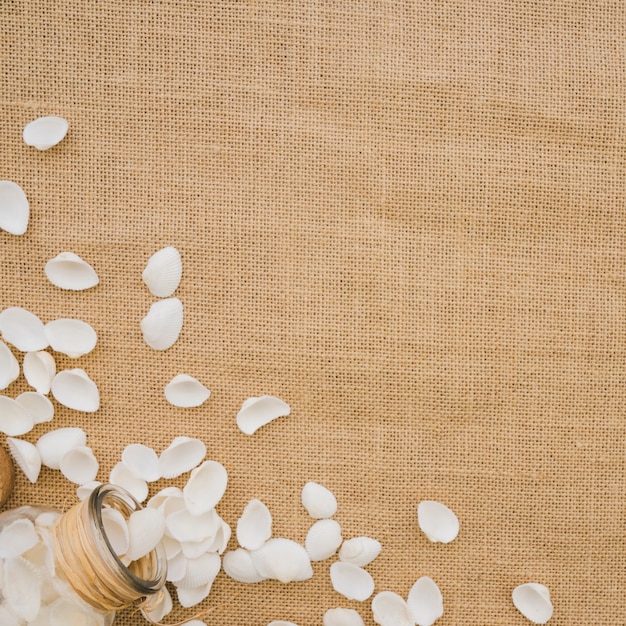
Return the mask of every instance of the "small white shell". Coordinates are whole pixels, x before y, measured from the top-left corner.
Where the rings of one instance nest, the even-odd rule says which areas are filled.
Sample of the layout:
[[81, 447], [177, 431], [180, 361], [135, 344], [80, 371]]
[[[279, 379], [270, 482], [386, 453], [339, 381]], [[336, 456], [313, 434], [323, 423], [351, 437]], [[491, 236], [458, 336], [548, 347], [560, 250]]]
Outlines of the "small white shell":
[[16, 463], [24, 473], [31, 483], [35, 483], [39, 475], [41, 468], [41, 456], [35, 445], [27, 441], [11, 437], [7, 437], [7, 442], [10, 451]]
[[33, 147], [41, 151], [47, 150], [61, 142], [67, 134], [69, 127], [67, 120], [61, 117], [55, 116], [44, 116], [36, 119], [25, 125], [23, 132], [23, 139], [26, 145]]
[[210, 392], [198, 379], [186, 374], [178, 374], [165, 387], [164, 392], [166, 399], [174, 406], [186, 408], [193, 407], [197, 407], [204, 403], [210, 396]]
[[174, 439], [168, 448], [163, 451], [159, 457], [158, 465], [160, 474], [163, 478], [170, 479], [177, 477], [197, 466], [202, 460], [206, 454], [206, 445], [199, 439], [182, 436]]
[[282, 400], [273, 396], [265, 395], [264, 396], [249, 398], [245, 400], [237, 415], [236, 420], [238, 426], [243, 433], [250, 435], [257, 431], [256, 430], [281, 416], [286, 416], [290, 414], [290, 406]]
[[179, 487], [173, 486], [162, 488], [158, 493], [151, 497], [146, 506], [161, 509], [166, 517], [169, 513], [171, 508], [169, 505], [173, 502], [179, 502], [180, 506], [176, 509], [179, 510], [185, 508], [182, 491]]
[[90, 496], [94, 489], [103, 484], [99, 481], [95, 480], [83, 484], [78, 486], [76, 490], [76, 494], [79, 500], [84, 500]]
[[6, 396], [0, 395], [0, 432], [13, 437], [28, 433], [34, 427], [34, 421], [32, 415], [20, 404], [15, 400]]
[[52, 469], [58, 470], [60, 467], [60, 460], [67, 452], [78, 447], [86, 445], [86, 435], [85, 431], [77, 427], [67, 427], [50, 431], [41, 436], [36, 443], [36, 447], [40, 454], [43, 465]]
[[552, 616], [553, 612], [553, 608], [550, 597], [549, 588], [539, 583], [532, 582], [519, 585], [512, 591], [512, 599], [515, 606], [527, 619], [536, 624], [546, 624]]
[[418, 506], [418, 522], [421, 529], [426, 535], [430, 541], [435, 542], [448, 543], [452, 541], [457, 537], [459, 530], [459, 521], [454, 512], [445, 505], [436, 501], [425, 500], [420, 502]]
[[180, 254], [176, 248], [170, 246], [162, 249], [154, 253], [150, 258], [142, 274], [142, 279], [152, 294], [158, 297], [168, 297], [172, 295], [179, 286], [182, 274], [182, 262]]
[[122, 452], [122, 460], [134, 475], [148, 482], [153, 482], [161, 478], [158, 467], [158, 456], [155, 451], [151, 448], [142, 444], [128, 444]]
[[127, 520], [121, 512], [111, 507], [103, 507], [101, 511], [102, 524], [107, 538], [112, 549], [118, 556], [123, 555], [127, 552], [129, 545], [129, 534]]
[[99, 282], [98, 277], [93, 267], [76, 254], [69, 251], [64, 251], [48, 261], [45, 266], [45, 273], [49, 281], [54, 285], [62, 289], [76, 291], [82, 291], [96, 286]]
[[87, 446], [80, 446], [67, 452], [60, 460], [60, 471], [67, 479], [76, 484], [81, 485], [95, 480], [99, 468], [99, 464], [91, 448]]
[[341, 608], [333, 608], [326, 611], [323, 617], [323, 626], [364, 626], [364, 622], [361, 616], [355, 609]]
[[95, 348], [97, 341], [97, 336], [96, 332], [90, 324], [79, 319], [65, 318], [60, 318], [47, 323], [45, 326], [45, 332], [51, 348], [55, 351], [66, 355], [71, 358], [77, 358], [89, 353]]
[[342, 533], [340, 524], [336, 521], [331, 519], [320, 519], [312, 525], [307, 533], [305, 541], [305, 547], [312, 561], [319, 561], [324, 560], [335, 554], [342, 542]]
[[371, 606], [372, 606], [373, 618], [376, 623], [382, 626], [413, 626], [415, 622], [411, 611], [407, 603], [402, 597], [395, 593], [390, 591], [384, 591], [379, 593], [373, 598]]
[[268, 579], [259, 573], [253, 563], [251, 555], [249, 551], [243, 548], [237, 548], [236, 550], [227, 552], [223, 557], [222, 564], [224, 571], [229, 577], [239, 582], [246, 583], [254, 583], [261, 582]]
[[165, 531], [165, 519], [163, 513], [158, 509], [150, 507], [134, 511], [130, 516], [128, 521], [129, 539], [129, 546], [125, 556], [131, 561], [136, 560], [146, 555], [153, 550], [162, 539]]
[[189, 480], [183, 489], [184, 500], [187, 508], [192, 514], [197, 515], [204, 513], [214, 508], [221, 499], [225, 492], [227, 486], [228, 478], [227, 472], [223, 465], [216, 461], [208, 460], [192, 470]]
[[173, 604], [171, 596], [166, 586], [162, 586], [162, 594], [157, 593], [150, 597], [142, 610], [155, 624], [161, 622], [164, 617], [171, 612], [173, 608]]
[[220, 517], [219, 520], [219, 525], [214, 535], [213, 540], [208, 550], [217, 552], [221, 554], [225, 551], [230, 540], [232, 532], [230, 525]]
[[219, 527], [220, 521], [219, 517], [214, 510], [198, 515], [195, 515], [184, 509], [167, 514], [165, 518], [166, 526], [166, 533], [181, 542], [201, 542], [207, 539], [212, 541], [212, 537]]
[[17, 183], [7, 180], [0, 180], [0, 229], [14, 235], [23, 235], [27, 228], [29, 219], [29, 202], [23, 190]]
[[94, 412], [98, 410], [99, 406], [99, 392], [96, 384], [82, 368], [75, 368], [70, 370], [64, 370], [56, 374], [52, 382], [51, 389], [54, 398], [61, 404], [72, 409], [85, 412]]
[[238, 542], [242, 547], [251, 550], [259, 549], [271, 536], [272, 528], [272, 517], [270, 511], [264, 503], [257, 499], [252, 499], [246, 505], [241, 516], [237, 522], [236, 535]]
[[165, 350], [171, 347], [177, 340], [182, 329], [183, 321], [183, 306], [181, 301], [177, 298], [169, 298], [155, 302], [152, 304], [147, 314], [141, 321], [140, 326], [144, 340], [147, 345], [156, 350]]
[[52, 421], [54, 414], [54, 405], [46, 396], [37, 392], [32, 392], [28, 391], [20, 394], [15, 398], [18, 403], [26, 409], [28, 413], [32, 416], [35, 424]]
[[176, 582], [182, 579], [185, 574], [187, 563], [187, 559], [182, 552], [179, 552], [172, 557], [168, 558], [167, 565], [167, 575], [166, 580], [169, 582]]
[[29, 519], [24, 518], [17, 519], [4, 527], [0, 533], [0, 558], [4, 559], [19, 556], [33, 547], [38, 543], [39, 537], [33, 523]]
[[177, 594], [178, 600], [182, 607], [187, 608], [194, 606], [204, 600], [209, 595], [213, 581], [212, 581], [204, 585], [192, 588], [186, 587], [177, 587]]
[[423, 576], [415, 582], [408, 594], [407, 603], [411, 611], [414, 621], [417, 626], [430, 626], [443, 615], [443, 599], [439, 588], [435, 582], [429, 576]]
[[337, 500], [333, 493], [325, 487], [315, 482], [310, 481], [305, 484], [301, 493], [301, 500], [303, 505], [311, 517], [315, 519], [331, 518], [337, 511]]
[[184, 587], [191, 588], [205, 585], [214, 580], [221, 568], [221, 558], [216, 552], [207, 552], [196, 558], [188, 560], [184, 577], [175, 583], [177, 587]]
[[262, 547], [254, 551], [250, 552], [253, 564], [261, 576], [278, 580], [284, 583], [307, 580], [313, 576], [310, 558], [304, 547], [294, 541], [284, 538], [274, 538], [268, 540]]
[[367, 536], [360, 536], [344, 541], [339, 551], [338, 556], [341, 561], [350, 563], [362, 567], [373, 561], [380, 553], [382, 549], [380, 542]]
[[124, 462], [120, 461], [112, 469], [109, 476], [109, 482], [125, 489], [139, 502], [143, 502], [147, 497], [149, 490], [147, 482], [141, 478], [137, 477], [133, 473]]
[[9, 347], [4, 342], [0, 341], [0, 389], [5, 389], [18, 378], [20, 371], [19, 364]]
[[5, 341], [14, 346], [21, 352], [25, 352], [42, 350], [48, 346], [48, 341], [46, 337], [43, 323], [36, 315], [25, 309], [20, 307], [9, 307], [0, 312], [0, 331]]
[[3, 594], [7, 607], [22, 619], [28, 622], [33, 621], [39, 612], [41, 604], [41, 579], [36, 567], [21, 557], [17, 556], [4, 560], [4, 579]]
[[52, 381], [56, 373], [56, 364], [53, 356], [49, 353], [45, 351], [37, 351], [33, 352], [28, 352], [24, 355], [23, 364], [23, 372], [27, 382], [32, 387], [39, 393], [46, 395], [50, 392]]
[[357, 566], [343, 562], [334, 562], [330, 567], [330, 576], [333, 588], [339, 593], [352, 600], [363, 601], [370, 597], [374, 590], [374, 581], [369, 572]]

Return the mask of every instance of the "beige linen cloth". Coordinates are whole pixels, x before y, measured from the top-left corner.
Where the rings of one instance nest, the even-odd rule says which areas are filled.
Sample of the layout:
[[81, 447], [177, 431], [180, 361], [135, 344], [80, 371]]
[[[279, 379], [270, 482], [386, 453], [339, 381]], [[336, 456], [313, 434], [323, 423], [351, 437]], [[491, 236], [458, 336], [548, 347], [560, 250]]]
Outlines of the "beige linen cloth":
[[[19, 182], [31, 202], [30, 224], [22, 237], [0, 232], [0, 306], [24, 306], [46, 321], [73, 316], [92, 323], [99, 336], [95, 351], [75, 361], [57, 354], [58, 369], [82, 367], [99, 385], [102, 408], [90, 415], [56, 405], [55, 419], [23, 436], [31, 442], [52, 428], [82, 426], [100, 463], [98, 478], [105, 481], [128, 443], [145, 443], [160, 453], [176, 435], [199, 437], [229, 472], [229, 487], [217, 510], [234, 527], [247, 501], [258, 497], [272, 510], [274, 535], [302, 541], [312, 521], [300, 503], [300, 489], [312, 479], [334, 491], [344, 538], [367, 534], [381, 541], [384, 551], [368, 568], [379, 590], [406, 594], [417, 577], [430, 575], [442, 589], [445, 612], [440, 626], [527, 625], [510, 600], [513, 587], [528, 580], [549, 586], [556, 625], [625, 625], [625, 277], [626, 273], [624, 3], [611, 1], [163, 0], [4, 0], [0, 5], [0, 178]], [[373, 626], [370, 602], [349, 601], [331, 589], [329, 566], [337, 557], [314, 564], [314, 578], [300, 583], [238, 584], [221, 572], [202, 608], [218, 606], [207, 623], [263, 626], [277, 618], [305, 626], [320, 625], [327, 608], [354, 608]], [[154, 301], [140, 275], [151, 254], [167, 244], [180, 249], [185, 271], [177, 292], [186, 310], [182, 333], [174, 347], [160, 353], [145, 345], [138, 325]], [[34, 486], [19, 472], [9, 507], [30, 503], [67, 508], [76, 501], [75, 485], [46, 467]], [[76, 252], [96, 269], [101, 284], [85, 292], [64, 292], [46, 281], [44, 263], [62, 251]], [[450, 545], [432, 544], [417, 526], [416, 506], [423, 499], [441, 500], [457, 513], [462, 527]], [[247, 436], [238, 430], [234, 418], [246, 397], [272, 394], [290, 403], [292, 413]], [[43, 153], [22, 143], [21, 128], [39, 115], [67, 117], [71, 130], [61, 144]], [[178, 373], [188, 373], [204, 382], [213, 394], [202, 407], [184, 410], [168, 405], [162, 389]], [[123, 610], [115, 623], [125, 626], [145, 624], [140, 615]], [[22, 376], [2, 393], [12, 397], [29, 388]], [[186, 477], [151, 485], [151, 495], [166, 484], [184, 485]], [[178, 608], [168, 621], [192, 615]]]

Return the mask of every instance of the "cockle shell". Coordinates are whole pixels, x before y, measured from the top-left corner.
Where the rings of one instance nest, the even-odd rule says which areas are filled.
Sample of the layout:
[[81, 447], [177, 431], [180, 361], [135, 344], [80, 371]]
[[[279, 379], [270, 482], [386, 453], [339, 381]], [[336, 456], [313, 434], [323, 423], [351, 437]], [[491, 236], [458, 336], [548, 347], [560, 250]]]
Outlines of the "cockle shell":
[[36, 447], [40, 454], [43, 465], [56, 470], [60, 469], [60, 462], [62, 457], [69, 451], [78, 447], [86, 445], [86, 435], [85, 431], [77, 427], [66, 427], [50, 431], [41, 436], [36, 443]]
[[119, 461], [112, 469], [109, 476], [109, 482], [125, 489], [139, 502], [143, 502], [147, 497], [149, 490], [147, 482], [143, 479], [136, 476], [123, 461]]
[[343, 608], [333, 608], [326, 611], [323, 617], [323, 626], [364, 626], [364, 622], [361, 616], [355, 609]]
[[37, 392], [26, 391], [18, 395], [15, 399], [33, 418], [34, 424], [47, 422], [52, 420], [54, 415], [54, 406], [50, 400], [44, 395]]
[[207, 552], [193, 559], [188, 559], [187, 562], [185, 574], [180, 580], [176, 581], [176, 586], [190, 588], [202, 586], [214, 580], [221, 568], [221, 558], [216, 552]]
[[5, 601], [9, 609], [19, 617], [28, 622], [34, 620], [39, 612], [41, 604], [41, 580], [37, 568], [20, 556], [15, 556], [4, 561], [4, 583], [2, 591]]
[[89, 353], [95, 348], [97, 341], [97, 336], [96, 332], [90, 324], [79, 319], [65, 318], [60, 318], [47, 323], [44, 327], [47, 339], [51, 348], [55, 351], [66, 355], [71, 358], [77, 358]]
[[74, 291], [81, 291], [94, 287], [99, 283], [99, 279], [95, 271], [92, 266], [75, 253], [66, 251], [59, 254], [47, 262], [44, 269], [46, 275], [49, 281], [54, 285], [62, 289]]
[[236, 420], [238, 426], [242, 432], [249, 435], [253, 434], [257, 430], [275, 419], [282, 416], [286, 416], [290, 414], [290, 406], [282, 400], [273, 396], [265, 395], [264, 396], [249, 398], [245, 400], [237, 415]]
[[305, 541], [305, 547], [312, 561], [319, 561], [324, 560], [335, 554], [342, 542], [342, 533], [340, 524], [336, 521], [331, 519], [320, 519], [312, 525], [307, 533]]
[[165, 519], [162, 512], [158, 509], [148, 507], [134, 511], [128, 518], [129, 546], [125, 556], [131, 561], [136, 560], [146, 555], [154, 549], [162, 539], [165, 531]]
[[79, 446], [67, 452], [60, 460], [60, 471], [67, 479], [76, 484], [84, 484], [95, 480], [99, 468], [99, 464], [91, 448], [87, 446]]
[[31, 483], [35, 483], [40, 473], [42, 463], [40, 454], [35, 445], [27, 441], [11, 437], [7, 437], [7, 443], [12, 456], [17, 464]]
[[166, 580], [169, 582], [176, 582], [182, 579], [185, 574], [187, 563], [187, 559], [182, 551], [167, 560], [167, 575]]
[[147, 314], [141, 321], [140, 326], [144, 340], [148, 346], [156, 350], [165, 350], [171, 347], [177, 340], [182, 329], [183, 321], [183, 306], [181, 301], [177, 298], [167, 298], [152, 304]]
[[20, 307], [9, 307], [0, 312], [0, 331], [5, 341], [15, 347], [22, 352], [26, 352], [42, 350], [48, 346], [48, 342], [45, 332], [43, 323], [36, 315], [25, 309]]
[[50, 392], [52, 381], [56, 373], [56, 364], [53, 356], [49, 353], [45, 351], [36, 351], [32, 352], [28, 352], [24, 355], [23, 364], [23, 372], [27, 382], [32, 387], [39, 393], [46, 395]]
[[175, 509], [178, 510], [185, 508], [182, 490], [181, 488], [174, 486], [169, 486], [162, 489], [148, 500], [147, 506], [160, 509], [166, 517], [169, 514], [170, 510], [169, 504], [173, 502], [179, 502], [180, 506]]
[[30, 209], [28, 200], [23, 190], [17, 183], [7, 180], [0, 180], [0, 229], [14, 235], [23, 235], [27, 229]]
[[338, 561], [333, 563], [330, 568], [330, 577], [333, 588], [339, 593], [352, 600], [363, 601], [370, 597], [374, 590], [374, 582], [369, 572], [357, 566], [347, 563]]
[[185, 509], [173, 512], [165, 516], [166, 533], [181, 542], [201, 542], [207, 539], [211, 539], [218, 528], [220, 522], [218, 514], [213, 510], [197, 515], [191, 513]]
[[536, 624], [544, 624], [548, 622], [553, 614], [553, 606], [551, 602], [549, 589], [544, 585], [534, 582], [530, 582], [519, 585], [512, 591], [512, 599], [515, 606], [527, 619]]
[[186, 408], [197, 407], [204, 403], [210, 396], [210, 392], [198, 379], [186, 374], [178, 374], [165, 387], [164, 392], [166, 399], [174, 406]]
[[99, 392], [96, 384], [82, 368], [75, 368], [70, 370], [64, 370], [56, 374], [52, 382], [51, 389], [54, 398], [61, 404], [72, 409], [85, 412], [94, 412], [98, 410], [99, 406]]
[[78, 486], [76, 490], [76, 494], [79, 500], [83, 500], [90, 496], [90, 495], [94, 489], [103, 484], [99, 481], [95, 480], [83, 484]]
[[4, 342], [0, 341], [0, 389], [5, 389], [18, 378], [20, 371], [19, 364], [9, 347]]
[[409, 592], [407, 602], [412, 614], [414, 621], [417, 626], [430, 626], [443, 615], [443, 599], [439, 588], [432, 578], [427, 576], [423, 576], [416, 581]]
[[46, 150], [60, 143], [67, 134], [69, 127], [68, 121], [62, 117], [56, 116], [44, 116], [36, 119], [25, 125], [22, 133], [24, 142], [28, 145], [42, 151]]
[[459, 521], [454, 512], [445, 505], [436, 501], [425, 500], [419, 503], [418, 508], [418, 522], [421, 529], [426, 535], [430, 541], [435, 542], [448, 543], [452, 541], [457, 537], [459, 530]]
[[283, 538], [272, 538], [255, 551], [250, 552], [253, 564], [261, 576], [278, 580], [284, 583], [307, 580], [313, 576], [310, 558], [303, 546], [289, 539]]
[[236, 533], [238, 543], [244, 548], [254, 550], [259, 548], [271, 537], [272, 527], [272, 517], [270, 511], [264, 503], [257, 499], [252, 499], [246, 505], [241, 516], [237, 522]]
[[382, 547], [380, 543], [376, 540], [366, 536], [360, 536], [344, 541], [339, 551], [338, 555], [340, 560], [346, 562], [362, 567], [370, 563], [380, 554]]
[[373, 599], [371, 604], [374, 621], [381, 626], [414, 626], [415, 622], [411, 611], [407, 603], [402, 597], [395, 593], [390, 591], [384, 591], [377, 594]]
[[170, 479], [177, 477], [194, 468], [200, 463], [206, 454], [206, 446], [201, 440], [183, 436], [175, 438], [170, 445], [160, 454], [158, 465], [160, 474], [163, 478]]
[[130, 470], [134, 475], [148, 482], [153, 482], [157, 480], [161, 477], [158, 467], [158, 456], [155, 451], [151, 448], [142, 444], [128, 444], [122, 452], [122, 461]]
[[36, 545], [39, 540], [39, 537], [32, 521], [26, 518], [21, 518], [14, 521], [4, 527], [0, 533], [0, 558], [5, 559], [15, 557], [21, 555]]
[[179, 286], [182, 274], [182, 262], [180, 254], [176, 248], [168, 246], [154, 253], [150, 258], [142, 274], [142, 279], [152, 294], [158, 297], [168, 297], [172, 295]]
[[102, 507], [101, 514], [102, 523], [106, 537], [113, 551], [119, 556], [124, 555], [128, 550], [130, 541], [127, 521], [123, 514], [117, 509], [110, 507]]
[[337, 512], [337, 501], [333, 493], [325, 487], [315, 482], [310, 481], [305, 484], [301, 493], [301, 500], [303, 505], [311, 517], [318, 519], [330, 518]]
[[213, 581], [208, 582], [210, 583], [196, 587], [191, 588], [187, 587], [176, 587], [178, 600], [182, 607], [187, 608], [194, 606], [204, 600], [209, 595]]
[[188, 510], [194, 515], [198, 515], [207, 512], [215, 507], [224, 494], [227, 486], [228, 478], [227, 472], [223, 465], [216, 461], [208, 460], [192, 470], [190, 477], [183, 490], [184, 500]]
[[15, 400], [6, 396], [0, 395], [0, 432], [13, 437], [28, 433], [34, 427], [34, 420], [31, 414], [20, 404]]
[[253, 563], [251, 554], [247, 549], [241, 548], [237, 548], [236, 550], [227, 552], [223, 557], [222, 564], [224, 571], [229, 577], [239, 582], [246, 583], [255, 583], [267, 580], [267, 578], [259, 573]]

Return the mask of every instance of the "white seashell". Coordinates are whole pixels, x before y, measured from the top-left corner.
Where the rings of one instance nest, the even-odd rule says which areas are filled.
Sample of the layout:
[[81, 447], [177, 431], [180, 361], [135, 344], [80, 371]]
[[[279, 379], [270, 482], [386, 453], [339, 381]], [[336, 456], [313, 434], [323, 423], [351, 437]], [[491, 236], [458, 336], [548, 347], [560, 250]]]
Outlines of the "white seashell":
[[211, 548], [214, 541], [214, 535], [210, 535], [203, 539], [198, 541], [181, 541], [181, 550], [184, 556], [188, 559], [195, 559], [208, 552], [214, 552]]
[[4, 527], [0, 533], [0, 558], [5, 559], [19, 556], [35, 546], [39, 541], [39, 536], [32, 521], [23, 517], [22, 519], [17, 519]]
[[435, 542], [448, 543], [452, 541], [457, 537], [459, 530], [459, 520], [452, 510], [445, 505], [439, 502], [426, 500], [420, 502], [418, 506], [418, 522], [421, 529], [426, 535], [430, 541]]
[[544, 624], [548, 622], [552, 616], [553, 612], [553, 608], [550, 597], [549, 589], [540, 583], [530, 582], [519, 585], [512, 591], [512, 599], [515, 606], [522, 615], [535, 624]]
[[66, 119], [56, 116], [44, 116], [36, 119], [25, 125], [23, 132], [23, 139], [26, 145], [33, 147], [41, 151], [47, 150], [61, 142], [68, 132], [69, 125]]
[[210, 391], [198, 380], [187, 374], [179, 374], [172, 379], [166, 386], [164, 390], [166, 398], [172, 405], [184, 408], [197, 407], [204, 403], [210, 396]]
[[182, 551], [168, 559], [167, 568], [167, 576], [166, 578], [168, 582], [176, 582], [182, 579], [185, 575], [187, 564], [187, 559]]
[[39, 514], [35, 519], [35, 527], [39, 530], [52, 528], [52, 527], [60, 515], [60, 513], [56, 511], [45, 511]]
[[198, 515], [194, 515], [184, 509], [171, 513], [165, 517], [166, 529], [167, 534], [181, 542], [201, 542], [207, 539], [211, 540], [219, 525], [219, 518], [214, 510]]
[[44, 269], [46, 275], [49, 281], [54, 285], [62, 289], [76, 291], [81, 291], [94, 287], [99, 283], [99, 279], [93, 267], [76, 254], [70, 251], [66, 251], [59, 254], [47, 262]]
[[97, 341], [97, 336], [96, 332], [90, 324], [78, 319], [64, 318], [60, 318], [47, 323], [44, 327], [47, 338], [51, 347], [54, 351], [62, 353], [71, 358], [77, 358], [89, 353], [95, 348]]
[[160, 509], [166, 517], [169, 512], [167, 509], [168, 504], [174, 501], [180, 501], [181, 505], [178, 510], [185, 508], [184, 503], [182, 489], [175, 486], [170, 486], [162, 489], [157, 493], [151, 497], [147, 504], [147, 506]]
[[390, 591], [384, 591], [379, 593], [373, 598], [371, 606], [372, 606], [373, 618], [376, 623], [382, 626], [413, 626], [415, 622], [411, 611], [407, 603], [402, 597], [395, 593]]
[[438, 586], [430, 577], [424, 576], [416, 581], [409, 592], [407, 600], [414, 621], [417, 626], [430, 626], [443, 615], [443, 599]]
[[334, 590], [352, 600], [363, 601], [370, 597], [374, 590], [374, 582], [369, 572], [357, 566], [343, 562], [334, 562], [330, 567], [330, 577]]
[[284, 538], [274, 538], [268, 540], [262, 547], [254, 551], [250, 552], [253, 564], [259, 574], [267, 578], [276, 579], [284, 583], [307, 580], [312, 577], [313, 573], [309, 556], [304, 547], [294, 541]]
[[2, 591], [7, 607], [19, 617], [28, 622], [34, 620], [39, 612], [41, 604], [41, 580], [36, 568], [22, 557], [17, 556], [4, 560], [4, 585]]
[[155, 451], [151, 448], [142, 444], [128, 444], [122, 453], [122, 461], [130, 470], [135, 476], [149, 482], [153, 482], [161, 478], [158, 467], [158, 457]]
[[130, 469], [120, 460], [112, 469], [109, 476], [109, 482], [125, 489], [139, 502], [143, 502], [147, 497], [149, 489], [146, 481], [134, 475]]
[[158, 509], [151, 507], [137, 510], [131, 513], [128, 521], [129, 541], [129, 547], [126, 553], [126, 557], [131, 561], [139, 559], [154, 550], [162, 539], [165, 531], [165, 519], [163, 513]]
[[24, 375], [29, 385], [39, 393], [47, 395], [50, 391], [52, 381], [56, 373], [56, 366], [54, 358], [51, 354], [45, 351], [37, 351], [33, 352], [28, 352], [24, 355], [23, 364], [23, 369]]
[[337, 550], [342, 543], [342, 533], [340, 524], [336, 521], [331, 519], [321, 519], [314, 523], [310, 528], [306, 536], [305, 543], [305, 547], [312, 561], [319, 561], [324, 560], [335, 554]]
[[231, 537], [232, 531], [229, 524], [220, 517], [219, 526], [214, 535], [213, 540], [208, 549], [208, 551], [213, 551], [222, 554], [226, 549]]
[[266, 577], [261, 575], [254, 566], [250, 552], [243, 548], [237, 548], [236, 550], [227, 552], [222, 559], [222, 566], [226, 574], [231, 578], [239, 582], [246, 583], [254, 583], [261, 582], [267, 579]]
[[25, 309], [20, 307], [10, 307], [3, 310], [0, 314], [0, 331], [5, 341], [14, 346], [21, 352], [25, 352], [42, 350], [48, 346], [48, 341], [46, 337], [43, 323], [36, 315]]
[[177, 340], [182, 329], [183, 321], [183, 306], [181, 301], [177, 298], [168, 298], [152, 304], [147, 314], [141, 321], [140, 326], [144, 340], [148, 346], [156, 350], [165, 350], [171, 347]]
[[206, 454], [206, 445], [199, 439], [182, 436], [174, 438], [170, 445], [161, 454], [158, 461], [159, 473], [163, 478], [170, 479], [177, 477], [194, 468], [200, 463]]
[[128, 550], [130, 541], [127, 521], [123, 514], [118, 509], [106, 506], [101, 509], [102, 523], [105, 535], [114, 553], [118, 555], [124, 555]]
[[364, 622], [361, 616], [355, 609], [341, 608], [333, 608], [326, 611], [323, 617], [323, 626], [364, 626]]
[[221, 568], [221, 558], [216, 552], [210, 552], [201, 555], [196, 558], [188, 560], [184, 577], [175, 583], [177, 587], [186, 587], [190, 588], [202, 586], [214, 580]]
[[31, 431], [34, 425], [34, 421], [32, 415], [20, 404], [15, 400], [6, 396], [0, 395], [0, 432], [12, 437], [22, 435]]
[[89, 497], [94, 489], [103, 484], [99, 481], [95, 480], [83, 484], [78, 486], [76, 490], [76, 494], [79, 500], [84, 500]]
[[85, 412], [94, 412], [98, 410], [99, 406], [99, 392], [96, 384], [82, 368], [75, 368], [70, 370], [64, 370], [56, 374], [52, 382], [51, 389], [54, 398], [61, 404], [72, 409]]
[[187, 587], [177, 587], [177, 594], [178, 600], [182, 607], [189, 608], [201, 602], [209, 595], [213, 581], [209, 583], [198, 587], [191, 588]]
[[180, 254], [176, 248], [169, 246], [154, 253], [150, 258], [142, 274], [142, 279], [152, 294], [158, 297], [168, 297], [172, 295], [179, 286], [182, 274], [182, 262]]
[[9, 347], [4, 342], [0, 341], [0, 389], [5, 389], [18, 378], [20, 371], [19, 364]]
[[257, 499], [251, 499], [245, 507], [242, 514], [237, 523], [236, 534], [238, 543], [244, 548], [251, 550], [259, 549], [271, 536], [272, 528], [272, 517], [270, 511], [264, 503]]
[[32, 417], [35, 424], [52, 421], [54, 414], [54, 406], [50, 400], [44, 395], [37, 392], [24, 392], [18, 395], [15, 399]]
[[181, 543], [173, 538], [166, 535], [163, 535], [161, 543], [165, 551], [166, 557], [168, 560], [172, 558], [181, 553], [182, 550]]
[[290, 408], [288, 404], [278, 398], [272, 396], [266, 395], [264, 396], [249, 398], [245, 400], [237, 415], [236, 420], [238, 426], [242, 432], [249, 435], [253, 434], [256, 430], [277, 418], [282, 416], [286, 416], [290, 414]]
[[14, 235], [21, 235], [25, 233], [28, 225], [30, 208], [28, 200], [23, 190], [17, 183], [7, 180], [0, 180], [0, 229]]
[[339, 551], [338, 556], [341, 561], [350, 563], [362, 567], [373, 561], [380, 553], [382, 549], [380, 542], [367, 536], [360, 536], [344, 541]]
[[330, 518], [337, 512], [337, 500], [333, 493], [325, 487], [315, 482], [307, 482], [304, 486], [301, 493], [301, 500], [303, 505], [311, 517], [318, 519]]
[[76, 484], [81, 485], [95, 480], [99, 468], [99, 464], [91, 448], [87, 446], [80, 446], [69, 451], [60, 458], [60, 471], [67, 479]]
[[192, 470], [189, 480], [183, 489], [184, 500], [188, 510], [194, 515], [198, 515], [209, 511], [214, 508], [221, 499], [225, 492], [227, 485], [228, 477], [226, 469], [217, 461], [207, 460], [198, 467]]
[[162, 586], [161, 593], [157, 593], [150, 597], [148, 599], [146, 604], [142, 610], [143, 613], [149, 616], [149, 619], [156, 623], [161, 622], [164, 617], [171, 612], [173, 608], [173, 604], [171, 596], [166, 586]]
[[31, 483], [35, 483], [39, 475], [41, 468], [41, 457], [35, 445], [27, 441], [11, 437], [7, 437], [7, 443], [12, 456], [17, 464]]
[[40, 454], [43, 465], [56, 470], [60, 469], [60, 460], [67, 452], [78, 447], [86, 445], [86, 433], [81, 428], [75, 427], [67, 427], [50, 431], [41, 436], [36, 443], [36, 447]]

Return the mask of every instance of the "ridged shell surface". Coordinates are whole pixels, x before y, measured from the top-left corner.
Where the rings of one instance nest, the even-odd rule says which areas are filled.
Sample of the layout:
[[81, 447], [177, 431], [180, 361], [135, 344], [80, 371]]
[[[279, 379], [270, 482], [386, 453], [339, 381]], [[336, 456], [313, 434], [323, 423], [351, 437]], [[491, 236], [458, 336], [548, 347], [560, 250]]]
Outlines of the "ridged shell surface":
[[81, 291], [94, 287], [99, 283], [99, 279], [93, 267], [78, 255], [70, 251], [66, 251], [59, 254], [47, 262], [44, 269], [46, 277], [54, 285], [64, 290], [77, 291]]
[[66, 119], [58, 116], [44, 116], [36, 119], [25, 125], [22, 134], [24, 142], [29, 146], [34, 147], [40, 151], [44, 151], [60, 143], [65, 137], [69, 128], [69, 124]]
[[155, 302], [152, 304], [147, 314], [141, 321], [140, 326], [144, 340], [148, 346], [156, 350], [165, 350], [171, 347], [177, 340], [182, 329], [183, 321], [183, 306], [181, 301], [177, 298], [169, 298]]
[[182, 275], [182, 262], [180, 254], [178, 250], [172, 246], [168, 246], [154, 253], [150, 258], [142, 274], [142, 279], [152, 294], [158, 297], [168, 297], [172, 295], [178, 287], [180, 283]]
[[29, 202], [23, 190], [17, 183], [7, 180], [0, 180], [0, 229], [14, 235], [21, 235], [26, 232], [29, 220]]
[[340, 524], [336, 521], [331, 519], [320, 519], [312, 525], [307, 533], [305, 541], [305, 547], [312, 561], [319, 561], [324, 560], [335, 554], [342, 542], [342, 533]]

